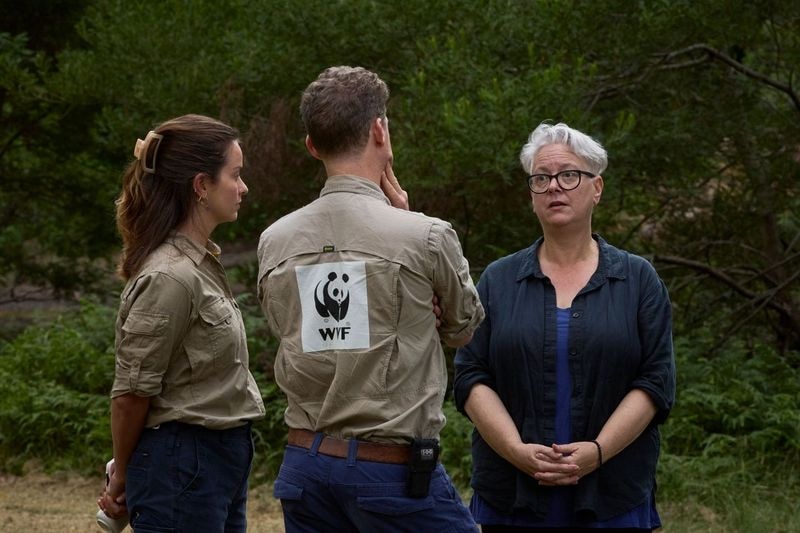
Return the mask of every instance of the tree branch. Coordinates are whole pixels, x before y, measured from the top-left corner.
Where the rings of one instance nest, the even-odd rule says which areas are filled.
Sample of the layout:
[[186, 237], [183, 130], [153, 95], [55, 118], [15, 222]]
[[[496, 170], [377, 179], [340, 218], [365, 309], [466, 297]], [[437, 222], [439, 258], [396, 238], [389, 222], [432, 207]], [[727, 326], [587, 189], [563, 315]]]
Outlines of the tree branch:
[[[722, 270], [717, 269], [705, 263], [680, 257], [665, 255], [653, 255], [653, 261], [683, 266], [699, 272], [703, 272], [720, 281], [747, 298], [754, 301], [765, 300], [761, 305], [766, 305], [792, 321], [796, 321], [791, 311], [772, 298], [777, 292], [775, 289], [760, 294], [746, 288]], [[793, 281], [796, 276], [792, 276], [788, 281]], [[786, 286], [786, 281], [779, 286], [780, 287]]]
[[[590, 111], [600, 99], [611, 97], [621, 93], [624, 88], [640, 84], [654, 71], [675, 70], [695, 67], [711, 59], [724, 63], [747, 77], [765, 84], [786, 94], [800, 113], [800, 96], [792, 87], [791, 83], [782, 83], [748, 67], [725, 54], [704, 43], [698, 43], [672, 52], [654, 55], [658, 59], [653, 63], [644, 65], [635, 77], [631, 69], [614, 77], [618, 80], [625, 80], [618, 83], [600, 87], [593, 93], [589, 107]], [[691, 53], [702, 52], [705, 57], [693, 59], [678, 63], [671, 63], [675, 58]]]
[[724, 63], [748, 77], [772, 87], [786, 94], [792, 101], [796, 109], [800, 112], [800, 98], [790, 85], [775, 80], [761, 73], [751, 69], [727, 55], [703, 43], [698, 43], [677, 51], [672, 52], [664, 56], [665, 61], [669, 61], [681, 55], [690, 54], [698, 51], [703, 52], [712, 58]]
[[700, 57], [702, 58], [687, 61], [682, 63], [667, 64], [657, 67], [658, 70], [677, 70], [694, 67], [708, 61], [708, 57]]
[[[732, 326], [718, 341], [709, 351], [714, 352], [722, 348], [732, 336], [749, 322], [760, 311], [771, 304], [775, 295], [786, 287], [800, 276], [800, 270], [776, 287], [768, 291], [759, 296], [760, 302], [754, 301], [740, 307], [740, 311], [746, 305], [758, 304], [754, 309], [741, 320]], [[793, 319], [791, 313], [787, 313], [786, 317], [791, 323], [796, 325], [797, 321]], [[793, 329], [796, 336], [797, 328]]]

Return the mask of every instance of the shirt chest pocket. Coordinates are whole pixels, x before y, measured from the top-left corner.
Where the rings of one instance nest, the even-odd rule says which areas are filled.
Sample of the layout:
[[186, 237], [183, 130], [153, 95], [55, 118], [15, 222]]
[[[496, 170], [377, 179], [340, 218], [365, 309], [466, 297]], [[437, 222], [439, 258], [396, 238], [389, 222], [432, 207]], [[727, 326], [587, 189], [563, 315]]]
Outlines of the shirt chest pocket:
[[238, 316], [224, 299], [220, 297], [199, 308], [197, 320], [192, 324], [186, 338], [185, 347], [194, 379], [203, 378], [211, 374], [222, 371], [231, 366], [242, 363], [239, 356], [240, 346], [240, 321]]

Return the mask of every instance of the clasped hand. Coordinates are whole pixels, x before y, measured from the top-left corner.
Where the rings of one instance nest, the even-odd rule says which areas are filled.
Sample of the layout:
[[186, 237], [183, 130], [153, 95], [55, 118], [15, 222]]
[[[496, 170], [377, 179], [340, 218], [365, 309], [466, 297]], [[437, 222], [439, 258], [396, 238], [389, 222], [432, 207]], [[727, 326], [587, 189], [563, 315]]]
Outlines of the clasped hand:
[[112, 464], [109, 474], [109, 481], [97, 502], [98, 506], [111, 518], [119, 518], [124, 515], [127, 511], [125, 496], [125, 481], [118, 478], [115, 469], [115, 465]]
[[524, 443], [520, 445], [516, 467], [536, 479], [540, 485], [549, 486], [575, 485], [584, 476], [595, 470], [598, 466], [598, 460], [596, 447], [592, 442], [583, 441], [561, 445], [554, 444], [550, 447], [531, 443]]

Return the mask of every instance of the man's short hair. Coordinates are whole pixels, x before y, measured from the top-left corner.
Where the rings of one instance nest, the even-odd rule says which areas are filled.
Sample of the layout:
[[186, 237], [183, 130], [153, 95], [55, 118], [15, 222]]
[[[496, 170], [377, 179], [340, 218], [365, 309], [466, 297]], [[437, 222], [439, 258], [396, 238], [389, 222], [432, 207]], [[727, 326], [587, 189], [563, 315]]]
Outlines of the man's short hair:
[[305, 90], [302, 95], [300, 109], [302, 118], [306, 131], [318, 152], [324, 156], [334, 156], [360, 152], [365, 147], [372, 121], [379, 117], [385, 117], [389, 91], [387, 85], [374, 73], [361, 67], [337, 66], [325, 69]]

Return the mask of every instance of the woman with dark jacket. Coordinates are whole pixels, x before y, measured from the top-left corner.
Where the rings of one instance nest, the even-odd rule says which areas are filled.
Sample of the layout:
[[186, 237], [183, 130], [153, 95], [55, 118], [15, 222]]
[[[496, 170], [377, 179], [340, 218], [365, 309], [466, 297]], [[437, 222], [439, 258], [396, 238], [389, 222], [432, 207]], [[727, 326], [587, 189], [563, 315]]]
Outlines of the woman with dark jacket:
[[640, 257], [614, 247], [592, 232], [592, 213], [602, 196], [607, 156], [600, 143], [564, 124], [542, 124], [532, 133], [520, 156], [528, 181], [533, 208], [544, 234], [530, 247], [492, 263], [482, 275], [477, 287], [487, 316], [470, 343], [457, 352], [454, 390], [457, 407], [473, 421], [473, 466], [471, 511], [484, 532], [539, 530], [543, 528], [625, 528], [651, 530], [661, 525], [655, 506], [655, 475], [659, 449], [659, 429], [674, 403], [675, 371], [671, 334], [671, 309], [667, 291], [651, 264]]

